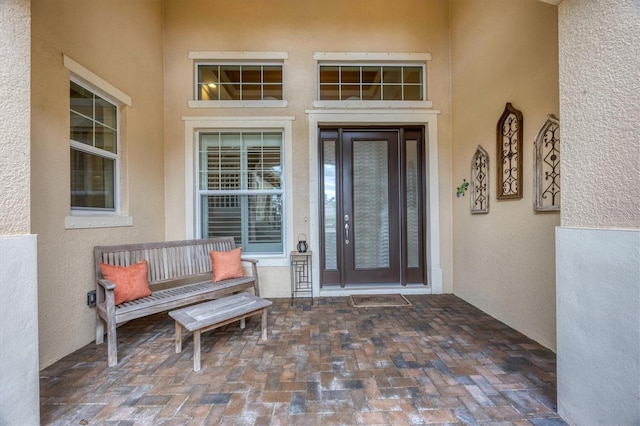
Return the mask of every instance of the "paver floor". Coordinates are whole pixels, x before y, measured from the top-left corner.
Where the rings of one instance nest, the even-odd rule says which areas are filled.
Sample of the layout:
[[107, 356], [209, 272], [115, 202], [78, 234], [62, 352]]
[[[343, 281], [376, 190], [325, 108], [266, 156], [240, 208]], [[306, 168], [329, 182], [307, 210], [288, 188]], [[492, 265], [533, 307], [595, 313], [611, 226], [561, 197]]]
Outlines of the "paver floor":
[[355, 308], [348, 297], [320, 298], [312, 305], [306, 300], [274, 299], [269, 312], [269, 341], [260, 341], [260, 318], [249, 318], [244, 331], [234, 324], [202, 334], [202, 370], [193, 372], [193, 341], [187, 334], [180, 355], [174, 351], [174, 323], [166, 313], [132, 321], [118, 328], [119, 365], [109, 368], [106, 361], [106, 345], [89, 344], [41, 371], [41, 424], [46, 425], [339, 425], [418, 425], [433, 424], [528, 425], [545, 426], [566, 424], [556, 414], [556, 366], [554, 353], [453, 295], [407, 296], [412, 307]]

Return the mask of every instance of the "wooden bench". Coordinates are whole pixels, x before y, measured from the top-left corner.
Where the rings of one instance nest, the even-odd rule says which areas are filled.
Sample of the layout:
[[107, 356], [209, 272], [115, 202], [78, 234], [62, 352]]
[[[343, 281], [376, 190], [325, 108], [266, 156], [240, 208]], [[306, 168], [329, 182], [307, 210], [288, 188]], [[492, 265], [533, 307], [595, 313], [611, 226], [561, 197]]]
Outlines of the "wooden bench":
[[179, 354], [182, 350], [182, 327], [193, 333], [194, 348], [193, 353], [193, 365], [194, 371], [199, 371], [201, 367], [201, 333], [235, 322], [239, 320], [241, 329], [245, 328], [245, 318], [253, 315], [262, 314], [262, 340], [267, 340], [267, 309], [272, 302], [247, 293], [241, 293], [169, 312], [170, 316], [175, 320], [175, 351]]
[[[252, 274], [241, 278], [234, 278], [214, 283], [209, 251], [228, 251], [236, 248], [233, 236], [207, 239], [133, 244], [113, 246], [94, 246], [96, 286], [96, 344], [104, 343], [105, 323], [107, 327], [108, 365], [113, 366], [118, 364], [116, 325], [132, 320], [242, 291], [253, 289], [255, 295], [259, 297], [259, 285], [257, 271], [257, 260], [242, 258], [242, 262], [248, 262], [252, 269]], [[152, 295], [115, 306], [114, 292], [115, 284], [103, 277], [100, 267], [100, 262], [117, 266], [128, 266], [143, 260], [148, 261], [148, 278]]]

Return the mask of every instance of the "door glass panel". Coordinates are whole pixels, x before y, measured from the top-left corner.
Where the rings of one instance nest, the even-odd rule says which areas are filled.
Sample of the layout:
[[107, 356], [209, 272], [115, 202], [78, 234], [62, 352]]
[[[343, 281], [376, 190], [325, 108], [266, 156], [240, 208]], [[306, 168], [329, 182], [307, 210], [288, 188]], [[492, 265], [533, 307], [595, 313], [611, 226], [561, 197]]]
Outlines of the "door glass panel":
[[387, 141], [382, 140], [378, 141], [353, 141], [353, 217], [353, 240], [355, 251], [355, 269], [383, 268], [389, 267], [389, 213], [388, 192], [389, 178]]
[[418, 208], [419, 198], [418, 149], [418, 140], [406, 140], [406, 156], [405, 160], [406, 168], [406, 180], [405, 184], [406, 190], [406, 210], [407, 232], [406, 240], [407, 242], [407, 266], [410, 268], [415, 267], [419, 267], [419, 212]]
[[337, 220], [336, 185], [336, 141], [325, 141], [323, 147], [323, 160], [324, 168], [323, 172], [324, 202], [324, 241], [325, 269], [330, 270], [337, 270]]

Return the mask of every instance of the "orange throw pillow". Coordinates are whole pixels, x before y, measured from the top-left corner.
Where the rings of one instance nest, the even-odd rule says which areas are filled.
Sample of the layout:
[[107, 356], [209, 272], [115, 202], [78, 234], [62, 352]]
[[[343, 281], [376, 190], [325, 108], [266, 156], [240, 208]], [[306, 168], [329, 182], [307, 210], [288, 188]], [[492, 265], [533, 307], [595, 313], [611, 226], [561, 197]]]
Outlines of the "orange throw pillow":
[[148, 281], [147, 270], [148, 268], [146, 259], [129, 266], [116, 266], [100, 263], [100, 267], [104, 278], [114, 283], [116, 286], [114, 290], [115, 301], [115, 305], [151, 295]]
[[241, 253], [242, 247], [239, 247], [226, 252], [210, 251], [213, 275], [213, 282], [219, 282], [226, 279], [243, 277], [244, 274], [241, 263]]

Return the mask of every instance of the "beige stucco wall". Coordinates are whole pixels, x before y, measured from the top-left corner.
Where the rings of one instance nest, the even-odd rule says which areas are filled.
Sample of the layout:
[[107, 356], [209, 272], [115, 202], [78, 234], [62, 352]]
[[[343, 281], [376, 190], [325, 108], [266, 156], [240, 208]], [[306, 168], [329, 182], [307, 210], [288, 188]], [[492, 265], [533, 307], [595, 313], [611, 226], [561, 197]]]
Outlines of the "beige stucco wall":
[[[86, 293], [94, 288], [93, 245], [160, 240], [164, 238], [164, 165], [162, 111], [163, 105], [162, 82], [163, 75], [162, 42], [162, 3], [156, 0], [70, 0], [64, 1], [32, 0], [32, 152], [31, 170], [32, 186], [31, 223], [33, 232], [38, 234], [38, 251], [40, 350], [41, 368], [46, 366], [94, 339], [95, 310], [86, 306]], [[69, 71], [63, 65], [63, 53], [131, 97], [133, 106], [126, 108], [126, 124], [122, 127], [123, 185], [125, 212], [134, 218], [133, 227], [65, 230], [65, 217], [70, 214], [69, 162]]]
[[[563, 185], [573, 188], [563, 199], [562, 226], [629, 228], [640, 229], [640, 197], [638, 188], [640, 183], [640, 105], [638, 101], [640, 74], [639, 58], [640, 48], [638, 41], [640, 8], [637, 1], [599, 1], [592, 2], [566, 1], [559, 7], [563, 21], [560, 47], [562, 110], [570, 110], [562, 129], [566, 142], [563, 146], [570, 161], [563, 163]], [[604, 14], [601, 19], [593, 19]]]
[[[555, 319], [555, 273], [554, 228], [560, 221], [559, 213], [536, 213], [533, 209], [533, 149], [535, 137], [549, 114], [558, 116], [557, 7], [534, 0], [493, 0], [489, 1], [453, 0], [451, 4], [452, 44], [453, 187], [460, 185], [464, 179], [470, 182], [472, 158], [479, 144], [488, 152], [490, 163], [490, 214], [470, 214], [470, 191], [464, 196], [453, 200], [454, 293], [512, 327], [552, 349], [556, 348]], [[496, 201], [496, 124], [504, 109], [507, 101], [522, 112], [524, 118], [523, 163], [523, 199]]]
[[29, 132], [23, 130], [29, 128], [30, 116], [29, 112], [30, 106], [24, 102], [29, 96], [29, 77], [30, 57], [22, 54], [29, 51], [30, 36], [29, 31], [29, 2], [10, 1], [2, 4], [0, 11], [3, 23], [0, 44], [0, 93], [3, 101], [0, 131], [0, 187], [1, 191], [0, 214], [0, 235], [9, 235], [28, 234], [30, 229], [29, 202], [30, 198], [29, 159]]
[[[166, 231], [167, 239], [180, 239], [186, 235], [185, 208], [185, 128], [181, 116], [293, 116], [293, 165], [293, 202], [295, 206], [293, 221], [294, 236], [301, 232], [316, 240], [304, 218], [313, 219], [315, 213], [309, 210], [309, 131], [306, 110], [313, 109], [313, 102], [316, 98], [316, 63], [313, 59], [313, 52], [426, 52], [434, 55], [428, 66], [429, 77], [428, 97], [433, 103], [433, 108], [442, 111], [438, 122], [440, 191], [441, 255], [444, 292], [451, 292], [451, 219], [450, 83], [448, 2], [433, 0], [404, 0], [396, 3], [383, 0], [354, 0], [347, 2], [340, 0], [315, 1], [279, 0], [272, 1], [248, 0], [240, 3], [217, 0], [167, 0], [165, 4], [166, 24], [165, 39], [165, 133]], [[267, 51], [286, 52], [284, 95], [288, 102], [287, 108], [188, 108], [188, 101], [193, 98], [193, 63], [188, 57], [188, 51]], [[289, 291], [288, 266], [261, 266], [261, 285], [263, 294], [269, 297], [285, 297]], [[288, 241], [291, 249], [296, 242]]]

